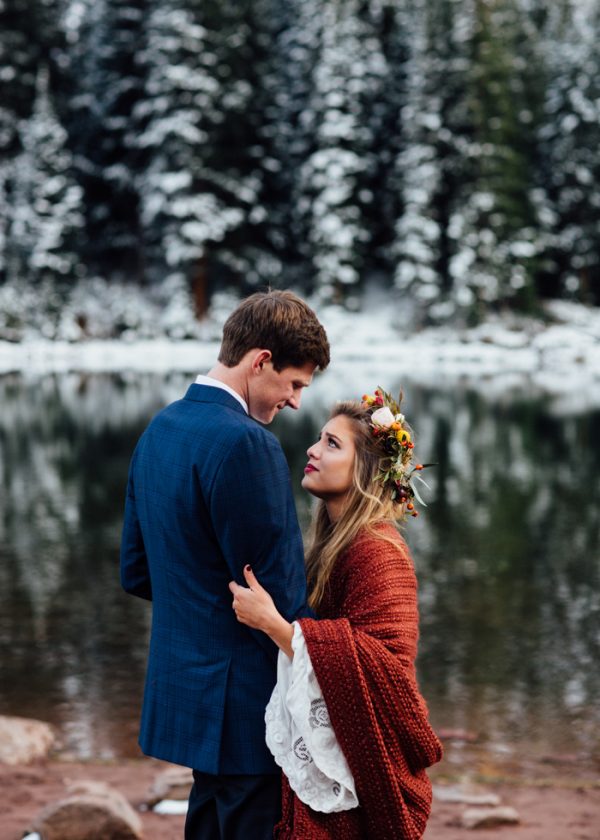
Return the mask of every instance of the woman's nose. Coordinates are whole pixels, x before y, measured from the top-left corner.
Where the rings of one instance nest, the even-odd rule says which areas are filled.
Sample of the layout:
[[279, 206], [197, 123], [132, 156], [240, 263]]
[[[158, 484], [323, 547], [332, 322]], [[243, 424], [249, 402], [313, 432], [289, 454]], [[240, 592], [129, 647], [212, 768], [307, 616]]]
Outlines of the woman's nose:
[[307, 454], [309, 458], [317, 459], [317, 444], [312, 444], [307, 450]]

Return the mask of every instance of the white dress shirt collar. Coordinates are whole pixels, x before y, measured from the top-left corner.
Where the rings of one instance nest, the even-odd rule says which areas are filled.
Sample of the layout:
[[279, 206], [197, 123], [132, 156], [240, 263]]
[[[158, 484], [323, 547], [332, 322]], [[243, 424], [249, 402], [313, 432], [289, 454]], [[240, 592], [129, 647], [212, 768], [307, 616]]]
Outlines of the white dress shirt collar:
[[223, 389], [236, 399], [242, 406], [247, 415], [249, 413], [246, 401], [234, 390], [229, 386], [221, 381], [206, 375], [198, 375], [195, 382], [196, 384]]

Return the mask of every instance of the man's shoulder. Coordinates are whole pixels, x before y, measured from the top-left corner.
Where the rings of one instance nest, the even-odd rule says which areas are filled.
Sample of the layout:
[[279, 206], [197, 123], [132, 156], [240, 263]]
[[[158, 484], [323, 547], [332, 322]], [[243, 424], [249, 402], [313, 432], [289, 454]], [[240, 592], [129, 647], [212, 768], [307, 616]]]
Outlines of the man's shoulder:
[[281, 445], [277, 437], [269, 430], [247, 415], [238, 413], [236, 418], [231, 427], [232, 438], [238, 445], [269, 452], [282, 453]]
[[201, 417], [201, 438], [209, 434], [216, 440], [226, 439], [232, 448], [241, 445], [246, 445], [251, 448], [261, 448], [268, 451], [282, 452], [280, 442], [274, 434], [243, 411], [230, 403], [194, 402], [184, 398], [172, 403], [157, 415], [155, 419], [160, 418], [162, 414], [167, 419], [170, 415], [185, 416], [184, 422], [195, 427]]

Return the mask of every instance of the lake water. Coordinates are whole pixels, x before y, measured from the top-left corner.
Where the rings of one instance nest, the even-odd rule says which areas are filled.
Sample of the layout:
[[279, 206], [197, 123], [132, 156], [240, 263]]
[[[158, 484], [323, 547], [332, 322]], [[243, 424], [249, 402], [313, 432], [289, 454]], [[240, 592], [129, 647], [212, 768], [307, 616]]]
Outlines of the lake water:
[[[565, 415], [540, 398], [515, 395], [491, 400], [465, 389], [427, 390], [404, 380], [405, 412], [418, 434], [416, 452], [419, 460], [438, 462], [428, 473], [428, 508], [404, 529], [412, 549], [420, 584], [421, 632], [419, 679], [436, 727], [466, 730], [479, 736], [479, 743], [498, 754], [540, 756], [567, 752], [586, 760], [600, 757], [600, 624], [599, 551], [600, 459], [599, 412]], [[184, 393], [191, 376], [62, 374], [30, 379], [15, 374], [0, 378], [0, 713], [37, 717], [57, 724], [65, 750], [79, 757], [137, 756], [136, 740], [150, 618], [150, 605], [124, 594], [119, 588], [118, 555], [124, 488], [129, 458], [141, 431], [155, 411]], [[310, 501], [299, 488], [306, 450], [326, 416], [325, 406], [335, 398], [353, 396], [329, 370], [305, 396], [300, 413], [284, 412], [272, 427], [281, 439], [291, 467], [302, 524], [308, 520]], [[356, 376], [356, 394], [378, 383], [397, 391], [400, 382], [364, 383]]]

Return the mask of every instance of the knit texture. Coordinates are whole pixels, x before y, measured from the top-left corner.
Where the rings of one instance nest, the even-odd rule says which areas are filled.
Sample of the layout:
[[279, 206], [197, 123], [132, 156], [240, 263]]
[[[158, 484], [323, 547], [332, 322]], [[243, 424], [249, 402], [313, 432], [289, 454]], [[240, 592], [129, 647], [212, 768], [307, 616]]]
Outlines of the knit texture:
[[310, 657], [326, 703], [334, 731], [355, 779], [360, 808], [333, 814], [316, 813], [294, 796], [284, 777], [283, 792], [283, 816], [274, 833], [277, 840], [365, 840], [417, 840], [423, 836], [431, 806], [431, 786], [424, 769], [442, 758], [441, 744], [429, 724], [427, 708], [417, 686], [415, 668], [418, 634], [417, 582], [407, 546], [395, 529], [388, 524], [379, 526], [379, 533], [393, 539], [395, 544], [366, 533], [360, 534], [334, 568], [325, 597], [319, 609], [319, 620], [300, 620]]

